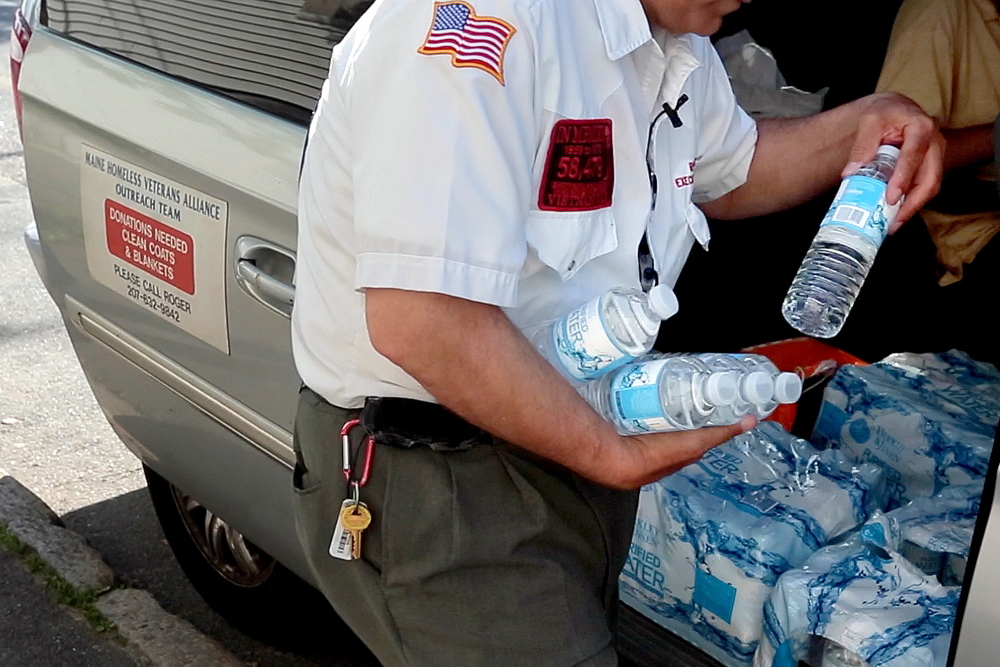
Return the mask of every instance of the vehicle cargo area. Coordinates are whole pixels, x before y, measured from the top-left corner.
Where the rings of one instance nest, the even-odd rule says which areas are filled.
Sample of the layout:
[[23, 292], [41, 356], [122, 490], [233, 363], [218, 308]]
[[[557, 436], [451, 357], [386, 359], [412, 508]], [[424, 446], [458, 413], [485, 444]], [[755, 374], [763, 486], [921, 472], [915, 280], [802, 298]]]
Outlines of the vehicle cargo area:
[[989, 474], [996, 422], [1000, 417], [1000, 375], [994, 366], [977, 362], [962, 352], [891, 355], [874, 364], [842, 364], [826, 383], [814, 427], [804, 441], [773, 421], [712, 451], [700, 462], [643, 489], [629, 561], [621, 578], [621, 597], [628, 608], [624, 647], [639, 663], [649, 663], [644, 654], [671, 653], [642, 639], [651, 622], [686, 640], [723, 665], [849, 667], [869, 665], [928, 666], [946, 664], [985, 483]]

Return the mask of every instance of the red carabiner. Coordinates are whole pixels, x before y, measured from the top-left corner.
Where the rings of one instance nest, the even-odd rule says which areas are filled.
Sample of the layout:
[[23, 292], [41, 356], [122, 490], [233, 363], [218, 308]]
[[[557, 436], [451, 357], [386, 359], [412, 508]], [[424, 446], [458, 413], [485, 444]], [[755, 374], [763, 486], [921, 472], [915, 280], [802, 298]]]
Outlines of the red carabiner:
[[366, 435], [363, 445], [367, 448], [365, 454], [362, 471], [360, 479], [352, 479], [350, 433], [354, 428], [360, 425], [360, 419], [354, 419], [345, 423], [341, 430], [343, 465], [343, 473], [347, 482], [358, 487], [364, 486], [369, 480], [374, 451], [374, 440], [370, 435]]

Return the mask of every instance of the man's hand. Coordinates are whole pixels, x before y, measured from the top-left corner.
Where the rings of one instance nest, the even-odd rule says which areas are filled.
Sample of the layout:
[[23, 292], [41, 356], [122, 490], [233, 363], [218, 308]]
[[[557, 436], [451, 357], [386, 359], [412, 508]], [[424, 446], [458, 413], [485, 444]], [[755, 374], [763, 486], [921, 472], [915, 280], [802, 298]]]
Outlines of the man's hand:
[[608, 449], [601, 463], [600, 479], [593, 479], [608, 486], [626, 489], [634, 489], [676, 472], [686, 466], [696, 462], [709, 450], [756, 426], [757, 419], [747, 414], [737, 425], [713, 427], [694, 430], [623, 437], [618, 445]]
[[897, 168], [888, 186], [887, 197], [890, 204], [897, 203], [901, 193], [907, 196], [890, 230], [894, 231], [938, 192], [943, 171], [944, 140], [933, 121], [910, 99], [892, 92], [871, 95], [819, 114], [801, 118], [761, 119], [758, 123], [758, 140], [746, 182], [723, 197], [700, 205], [709, 216], [720, 219], [738, 219], [768, 214], [801, 204], [833, 187], [843, 177], [873, 158], [880, 143], [900, 144], [901, 154]]
[[939, 191], [942, 176], [945, 141], [933, 120], [912, 100], [896, 93], [887, 92], [868, 96], [869, 105], [858, 120], [858, 131], [852, 146], [848, 163], [840, 175], [848, 176], [873, 158], [879, 145], [889, 143], [900, 146], [900, 155], [895, 172], [888, 185], [886, 199], [890, 205], [896, 204], [904, 193], [906, 198], [888, 232], [893, 233]]
[[370, 339], [375, 349], [409, 374], [446, 407], [499, 438], [558, 463], [595, 482], [615, 488], [635, 488], [672, 473], [700, 458], [707, 451], [756, 424], [752, 417], [739, 425], [623, 438], [587, 404], [581, 396], [535, 350], [498, 307], [435, 293], [373, 288], [366, 290], [366, 317]]

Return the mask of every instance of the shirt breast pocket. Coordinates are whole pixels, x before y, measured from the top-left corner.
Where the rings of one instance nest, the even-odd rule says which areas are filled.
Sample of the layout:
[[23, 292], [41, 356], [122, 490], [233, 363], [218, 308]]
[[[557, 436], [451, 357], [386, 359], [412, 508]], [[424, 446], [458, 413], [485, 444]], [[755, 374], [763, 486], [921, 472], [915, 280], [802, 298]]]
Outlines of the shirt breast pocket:
[[527, 217], [526, 234], [528, 243], [535, 251], [540, 261], [557, 272], [563, 281], [567, 281], [588, 261], [615, 250], [618, 245], [617, 231], [611, 207], [609, 207], [592, 211], [580, 212], [566, 212], [532, 211]]

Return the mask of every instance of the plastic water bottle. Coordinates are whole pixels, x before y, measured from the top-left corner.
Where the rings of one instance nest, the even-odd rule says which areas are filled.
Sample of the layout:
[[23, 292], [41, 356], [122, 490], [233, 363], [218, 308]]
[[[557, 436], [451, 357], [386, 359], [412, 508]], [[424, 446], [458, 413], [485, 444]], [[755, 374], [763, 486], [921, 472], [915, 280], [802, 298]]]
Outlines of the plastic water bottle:
[[801, 332], [814, 337], [827, 338], [834, 336], [839, 332], [858, 294], [899, 206], [889, 206], [885, 199], [886, 186], [896, 167], [899, 151], [894, 145], [879, 146], [875, 159], [844, 180], [811, 245], [789, 289], [782, 306], [782, 313], [788, 323]]
[[697, 355], [711, 370], [719, 372], [735, 372], [738, 379], [736, 397], [732, 403], [718, 406], [709, 420], [708, 425], [727, 425], [736, 423], [746, 414], [758, 415], [764, 404], [771, 401], [774, 393], [774, 382], [769, 372], [758, 370], [748, 370], [742, 361], [732, 355], [706, 353]]
[[756, 416], [762, 419], [772, 414], [779, 404], [789, 404], [797, 402], [801, 396], [802, 390], [802, 380], [797, 374], [789, 372], [781, 372], [769, 358], [763, 355], [742, 353], [731, 355], [742, 362], [747, 370], [753, 372], [766, 372], [773, 381], [773, 391], [768, 400], [763, 401], [756, 406]]
[[670, 287], [657, 284], [647, 294], [638, 289], [613, 288], [554, 322], [548, 322], [525, 333], [528, 338], [548, 361], [568, 379], [579, 382], [599, 377], [649, 352], [655, 342], [661, 323], [678, 312], [678, 302]]
[[824, 649], [821, 667], [869, 667], [869, 663], [852, 651], [831, 640], [827, 640]]
[[713, 372], [700, 360], [692, 356], [671, 356], [632, 362], [597, 380], [586, 384], [578, 389], [593, 407], [623, 435], [695, 429], [706, 426], [718, 406], [728, 404], [735, 400], [738, 387], [738, 374], [732, 371]]

